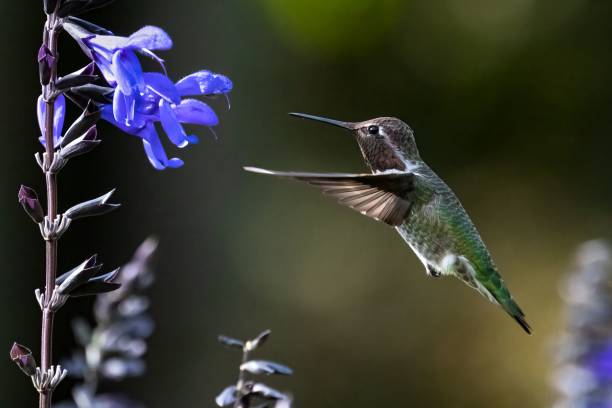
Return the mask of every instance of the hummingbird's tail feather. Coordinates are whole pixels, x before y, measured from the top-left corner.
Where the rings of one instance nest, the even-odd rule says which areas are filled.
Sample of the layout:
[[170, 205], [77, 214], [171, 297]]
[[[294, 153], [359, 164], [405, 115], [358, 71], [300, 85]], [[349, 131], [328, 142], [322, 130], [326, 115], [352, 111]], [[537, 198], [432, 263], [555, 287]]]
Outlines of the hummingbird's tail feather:
[[522, 327], [527, 334], [531, 335], [532, 333], [532, 329], [531, 327], [526, 320], [524, 315], [513, 315], [512, 317], [516, 320], [518, 324]]
[[526, 316], [512, 296], [501, 276], [494, 267], [490, 265], [476, 269], [470, 261], [460, 256], [459, 261], [460, 266], [457, 270], [464, 271], [454, 275], [475, 289], [482, 295], [492, 302], [498, 305], [520, 325], [527, 334], [531, 334], [532, 330], [525, 317]]
[[524, 313], [514, 299], [511, 297], [503, 299], [495, 297], [501, 307], [520, 325], [527, 334], [532, 335], [532, 328], [526, 320]]

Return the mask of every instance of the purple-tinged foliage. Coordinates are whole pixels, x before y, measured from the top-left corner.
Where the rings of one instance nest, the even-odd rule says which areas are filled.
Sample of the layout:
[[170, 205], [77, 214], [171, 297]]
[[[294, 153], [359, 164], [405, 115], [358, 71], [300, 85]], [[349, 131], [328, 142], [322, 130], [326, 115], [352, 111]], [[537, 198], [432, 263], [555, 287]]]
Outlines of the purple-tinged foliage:
[[[115, 394], [96, 395], [96, 388], [99, 383], [105, 381], [118, 381], [128, 377], [140, 376], [146, 371], [143, 357], [147, 350], [146, 340], [153, 332], [153, 322], [148, 312], [149, 302], [143, 292], [154, 282], [150, 264], [157, 247], [157, 242], [150, 238], [139, 247], [132, 260], [121, 268], [114, 281], [122, 285], [117, 290], [98, 296], [94, 306], [94, 316], [96, 324], [93, 328], [83, 320], [73, 321], [73, 329], [76, 339], [82, 350], [75, 351], [71, 359], [65, 363], [72, 377], [84, 382], [73, 390], [75, 404], [65, 403], [64, 407], [93, 408], [119, 407], [131, 408], [140, 407], [141, 405]], [[86, 263], [78, 266], [76, 270], [86, 270], [96, 264], [94, 259], [93, 264], [90, 258]]]
[[612, 331], [612, 250], [607, 242], [600, 241], [591, 241], [582, 245], [577, 252], [577, 266], [575, 271], [570, 274], [562, 290], [562, 297], [566, 304], [566, 329], [556, 347], [556, 367], [552, 381], [559, 395], [555, 408], [595, 408], [612, 406], [612, 341], [609, 335]]

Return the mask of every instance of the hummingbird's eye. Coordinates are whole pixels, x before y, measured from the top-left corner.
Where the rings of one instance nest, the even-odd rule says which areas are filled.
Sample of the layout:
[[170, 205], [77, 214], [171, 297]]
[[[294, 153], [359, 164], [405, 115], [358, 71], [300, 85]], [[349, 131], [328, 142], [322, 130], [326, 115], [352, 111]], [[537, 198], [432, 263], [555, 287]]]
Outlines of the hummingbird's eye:
[[379, 133], [379, 127], [375, 125], [370, 125], [368, 128], [368, 133], [372, 135], [375, 135]]

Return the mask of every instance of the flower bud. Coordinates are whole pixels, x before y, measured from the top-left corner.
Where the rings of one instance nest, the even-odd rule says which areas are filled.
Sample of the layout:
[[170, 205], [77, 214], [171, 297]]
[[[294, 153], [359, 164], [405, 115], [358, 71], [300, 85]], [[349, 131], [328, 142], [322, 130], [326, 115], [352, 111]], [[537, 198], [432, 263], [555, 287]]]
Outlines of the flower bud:
[[51, 75], [51, 68], [55, 60], [50, 50], [44, 45], [42, 45], [39, 50], [38, 54], [38, 58], [40, 83], [43, 85], [48, 85], [50, 81]]
[[36, 192], [32, 189], [26, 186], [22, 185], [19, 190], [18, 195], [18, 200], [24, 209], [27, 214], [31, 217], [34, 222], [39, 223], [43, 221], [44, 215], [42, 207], [38, 199]]
[[17, 365], [26, 375], [31, 376], [35, 374], [37, 366], [34, 358], [31, 351], [27, 348], [15, 342], [12, 347], [10, 351], [10, 356], [11, 360], [17, 364]]
[[111, 211], [119, 207], [121, 204], [109, 204], [108, 201], [115, 190], [113, 188], [109, 193], [94, 199], [75, 205], [67, 210], [64, 215], [72, 220], [92, 216], [102, 215]]
[[101, 113], [98, 107], [90, 100], [80, 116], [76, 119], [70, 127], [65, 133], [64, 137], [62, 138], [60, 146], [63, 148], [76, 139], [81, 136], [97, 123]]

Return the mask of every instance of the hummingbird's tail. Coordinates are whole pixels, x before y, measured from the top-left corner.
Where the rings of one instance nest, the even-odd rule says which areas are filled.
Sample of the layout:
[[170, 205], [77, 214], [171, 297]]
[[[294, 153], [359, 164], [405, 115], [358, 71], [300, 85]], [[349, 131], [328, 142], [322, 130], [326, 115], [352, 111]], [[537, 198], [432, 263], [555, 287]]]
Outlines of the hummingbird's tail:
[[524, 314], [518, 305], [512, 300], [511, 300], [517, 312], [513, 313], [512, 314], [509, 310], [504, 307], [504, 308], [516, 321], [525, 331], [528, 335], [532, 333], [532, 329], [531, 327], [526, 320]]
[[532, 334], [532, 329], [526, 320], [525, 315], [511, 294], [500, 275], [494, 267], [490, 266], [482, 269], [487, 273], [482, 273], [477, 285], [480, 292], [486, 296], [491, 300], [493, 300], [520, 325], [527, 334]]
[[521, 326], [526, 333], [531, 335], [532, 329], [528, 322], [526, 320], [524, 313], [516, 302], [511, 296], [508, 291], [508, 298], [503, 298], [496, 296], [492, 293], [500, 306]]

